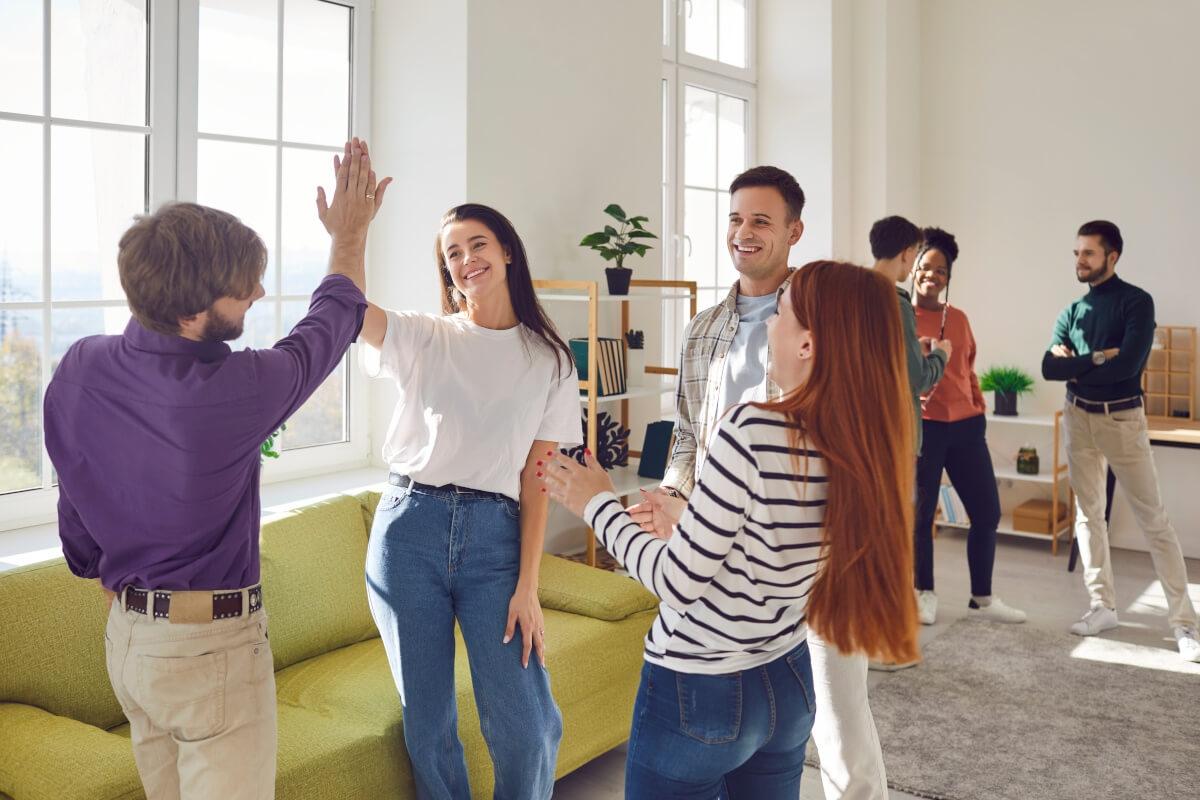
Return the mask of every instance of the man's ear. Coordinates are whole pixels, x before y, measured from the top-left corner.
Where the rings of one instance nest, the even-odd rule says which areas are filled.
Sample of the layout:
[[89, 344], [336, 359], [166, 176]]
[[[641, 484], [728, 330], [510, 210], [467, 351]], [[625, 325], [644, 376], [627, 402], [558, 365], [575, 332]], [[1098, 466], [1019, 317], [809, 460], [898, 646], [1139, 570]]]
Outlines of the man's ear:
[[803, 234], [804, 228], [804, 224], [802, 220], [798, 219], [790, 224], [789, 246], [794, 245], [799, 241]]

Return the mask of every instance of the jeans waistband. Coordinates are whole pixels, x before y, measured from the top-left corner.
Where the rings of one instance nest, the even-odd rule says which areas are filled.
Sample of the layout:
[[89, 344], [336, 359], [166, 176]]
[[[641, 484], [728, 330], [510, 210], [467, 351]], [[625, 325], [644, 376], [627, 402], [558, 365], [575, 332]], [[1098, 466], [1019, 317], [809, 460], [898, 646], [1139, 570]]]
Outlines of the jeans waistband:
[[407, 476], [394, 473], [390, 473], [388, 483], [401, 488], [410, 488], [423, 493], [448, 497], [455, 496], [463, 496], [477, 499], [498, 500], [512, 502], [517, 502], [503, 493], [478, 490], [460, 486], [456, 484], [446, 484], [438, 486], [416, 482]]

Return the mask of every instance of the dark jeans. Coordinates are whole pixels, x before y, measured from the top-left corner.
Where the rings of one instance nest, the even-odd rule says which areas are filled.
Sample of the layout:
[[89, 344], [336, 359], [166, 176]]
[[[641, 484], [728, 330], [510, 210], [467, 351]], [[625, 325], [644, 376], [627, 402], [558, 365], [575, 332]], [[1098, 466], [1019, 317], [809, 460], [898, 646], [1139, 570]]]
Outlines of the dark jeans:
[[645, 663], [636, 700], [627, 760], [626, 800], [668, 800], [672, 798], [721, 798], [755, 800], [795, 800], [798, 796], [806, 746], [814, 721], [815, 703], [809, 650], [806, 641], [764, 666], [728, 674], [706, 675], [679, 672]]
[[972, 595], [982, 597], [990, 596], [996, 541], [996, 530], [1001, 514], [993, 467], [986, 440], [986, 415], [979, 415], [951, 423], [924, 420], [924, 447], [917, 466], [917, 505], [914, 536], [915, 584], [918, 590], [934, 590], [934, 574], [932, 526], [936, 511], [942, 473], [944, 467], [970, 519], [967, 548]]

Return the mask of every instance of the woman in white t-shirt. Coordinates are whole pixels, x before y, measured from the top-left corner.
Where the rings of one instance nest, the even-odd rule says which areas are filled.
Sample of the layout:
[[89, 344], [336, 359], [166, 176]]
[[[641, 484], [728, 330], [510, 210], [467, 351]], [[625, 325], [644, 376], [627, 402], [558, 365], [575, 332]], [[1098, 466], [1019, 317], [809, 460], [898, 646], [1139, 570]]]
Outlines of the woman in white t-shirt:
[[545, 668], [543, 615], [536, 595], [548, 502], [539, 479], [544, 461], [561, 445], [581, 442], [579, 388], [571, 353], [536, 300], [523, 244], [508, 219], [484, 205], [468, 204], [451, 209], [443, 218], [435, 249], [443, 288], [442, 315], [368, 308], [360, 338], [369, 345], [367, 371], [394, 381], [400, 396], [382, 449], [392, 476], [374, 517], [366, 565], [367, 595], [387, 653], [404, 710], [404, 735], [420, 798], [458, 798], [470, 796], [463, 748], [458, 738], [454, 677], [455, 621], [465, 641], [482, 731], [493, 760], [496, 798], [546, 798], [551, 794], [562, 724]]

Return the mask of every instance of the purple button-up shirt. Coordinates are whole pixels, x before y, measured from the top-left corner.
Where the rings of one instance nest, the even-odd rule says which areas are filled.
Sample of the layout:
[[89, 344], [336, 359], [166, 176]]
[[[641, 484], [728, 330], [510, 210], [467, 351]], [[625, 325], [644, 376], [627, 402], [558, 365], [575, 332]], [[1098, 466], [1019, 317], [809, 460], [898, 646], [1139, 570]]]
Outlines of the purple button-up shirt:
[[59, 531], [67, 564], [75, 575], [98, 579], [114, 592], [128, 585], [152, 589], [234, 589], [259, 582], [260, 444], [303, 404], [337, 365], [361, 328], [367, 302], [350, 279], [336, 274], [326, 277], [312, 296], [309, 312], [286, 337], [269, 349], [232, 352], [225, 342], [198, 342], [152, 332], [132, 319], [121, 336], [90, 336], [75, 343], [63, 357], [47, 389], [44, 403], [46, 447], [59, 476]]

